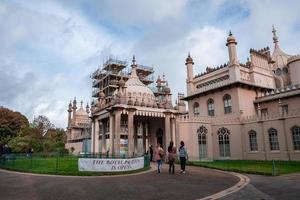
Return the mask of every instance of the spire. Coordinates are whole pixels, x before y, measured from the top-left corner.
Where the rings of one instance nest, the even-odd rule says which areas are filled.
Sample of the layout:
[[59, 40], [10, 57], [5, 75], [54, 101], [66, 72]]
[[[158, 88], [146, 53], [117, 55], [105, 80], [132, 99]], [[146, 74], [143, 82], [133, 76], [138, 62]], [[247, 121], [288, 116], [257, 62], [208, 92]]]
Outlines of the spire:
[[89, 115], [90, 108], [88, 103], [87, 102], [86, 109], [86, 111]]
[[272, 26], [273, 40], [274, 44], [277, 44], [278, 42], [278, 36], [276, 35], [276, 31], [277, 31], [274, 26], [273, 24]]
[[76, 97], [74, 97], [73, 104], [73, 109], [77, 110], [75, 109], [77, 109], [76, 103], [77, 105]]
[[188, 57], [186, 59], [186, 64], [185, 62], [186, 66], [188, 64], [194, 64], [192, 57], [190, 56], [190, 52], [188, 52]]
[[131, 68], [132, 66], [131, 76], [129, 77], [133, 78], [137, 78], [136, 68], [137, 66], [135, 56], [134, 54], [133, 57]]
[[80, 108], [84, 107], [83, 106], [83, 101], [81, 99], [80, 105], [81, 103]]
[[232, 36], [232, 33], [230, 29], [229, 32], [229, 36]]

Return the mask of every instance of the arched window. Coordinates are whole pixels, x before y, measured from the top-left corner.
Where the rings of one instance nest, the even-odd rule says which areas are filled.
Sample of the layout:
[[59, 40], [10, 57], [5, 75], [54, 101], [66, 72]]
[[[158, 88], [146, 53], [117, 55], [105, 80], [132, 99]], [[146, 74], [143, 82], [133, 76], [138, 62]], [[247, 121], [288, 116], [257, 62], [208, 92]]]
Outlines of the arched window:
[[199, 116], [200, 112], [200, 107], [198, 102], [195, 102], [193, 106], [193, 110], [194, 116]]
[[224, 113], [227, 114], [232, 112], [232, 103], [231, 96], [227, 94], [226, 95], [225, 94], [223, 98], [224, 106]]
[[202, 125], [197, 131], [198, 137], [199, 153], [199, 158], [200, 160], [206, 158], [207, 156], [207, 129]]
[[300, 150], [300, 128], [299, 126], [295, 126], [291, 128], [292, 132], [292, 135], [294, 150]]
[[210, 98], [207, 102], [208, 112], [208, 116], [214, 116], [215, 115], [214, 110], [214, 100]]
[[249, 131], [249, 139], [250, 147], [250, 151], [256, 151], [258, 150], [257, 139], [257, 135], [255, 131], [254, 130], [250, 130], [252, 131]]
[[269, 135], [270, 149], [271, 151], [275, 150], [279, 150], [280, 148], [279, 149], [279, 144], [277, 130], [273, 128], [270, 128], [268, 131]]
[[228, 129], [223, 127], [219, 129], [218, 132], [219, 148], [219, 152], [221, 157], [230, 157], [230, 144], [229, 135], [230, 133]]

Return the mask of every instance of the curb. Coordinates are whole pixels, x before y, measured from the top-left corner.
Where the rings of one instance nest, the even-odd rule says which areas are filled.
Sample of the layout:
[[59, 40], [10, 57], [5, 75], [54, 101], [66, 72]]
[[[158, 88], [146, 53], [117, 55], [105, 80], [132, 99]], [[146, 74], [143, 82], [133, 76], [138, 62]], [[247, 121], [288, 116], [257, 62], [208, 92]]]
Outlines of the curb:
[[[230, 174], [235, 176], [241, 179], [240, 180], [238, 183], [231, 187], [219, 192], [203, 198], [197, 199], [200, 200], [213, 200], [221, 198], [226, 196], [230, 194], [238, 191], [245, 187], [250, 181], [250, 179], [246, 176], [238, 173], [232, 172], [228, 172], [222, 171], [222, 172]], [[219, 169], [218, 171], [220, 171]]]
[[15, 171], [3, 169], [0, 169], [0, 172], [2, 172], [14, 174], [27, 175], [32, 176], [36, 176], [53, 177], [58, 177], [75, 178], [104, 178], [111, 177], [109, 178], [120, 177], [132, 176], [139, 175], [149, 173], [155, 171], [155, 169], [151, 166], [150, 165], [150, 169], [141, 172], [129, 174], [112, 175], [94, 176], [79, 176], [73, 175], [75, 176], [67, 175], [60, 175], [46, 174], [42, 174], [22, 172]]

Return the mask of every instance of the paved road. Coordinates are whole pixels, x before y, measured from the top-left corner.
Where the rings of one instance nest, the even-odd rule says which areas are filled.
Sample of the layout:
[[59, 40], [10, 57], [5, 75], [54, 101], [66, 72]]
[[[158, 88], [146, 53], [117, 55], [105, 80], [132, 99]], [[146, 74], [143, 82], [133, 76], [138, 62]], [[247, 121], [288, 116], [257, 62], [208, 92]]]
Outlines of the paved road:
[[74, 200], [107, 199], [132, 199], [130, 200], [139, 199], [147, 200], [154, 199], [178, 199], [182, 200], [187, 199], [195, 199], [207, 196], [228, 188], [239, 182], [238, 178], [229, 174], [210, 169], [193, 167], [187, 167], [187, 174], [179, 174], [178, 169], [175, 175], [169, 175], [165, 167], [162, 174], [157, 174], [155, 171], [138, 175], [122, 177], [62, 177], [36, 176], [4, 172], [0, 170], [0, 200], [15, 200], [25, 199], [36, 200], [44, 199], [51, 200], [70, 199]]
[[237, 192], [223, 198], [221, 199], [226, 200], [240, 199], [247, 200], [251, 200], [255, 199], [260, 200], [272, 200], [276, 199], [280, 200], [284, 199], [293, 200], [300, 200], [300, 173], [296, 173], [298, 174], [293, 174], [273, 177], [256, 175], [246, 175], [251, 179], [250, 183], [243, 189]]

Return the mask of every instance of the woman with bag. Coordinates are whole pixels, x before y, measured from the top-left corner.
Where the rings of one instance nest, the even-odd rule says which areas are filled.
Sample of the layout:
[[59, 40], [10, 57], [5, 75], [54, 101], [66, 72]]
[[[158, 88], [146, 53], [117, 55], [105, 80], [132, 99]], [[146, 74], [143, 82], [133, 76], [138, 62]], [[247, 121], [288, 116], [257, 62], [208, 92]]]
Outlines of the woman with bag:
[[175, 144], [171, 141], [169, 146], [168, 149], [168, 156], [169, 170], [169, 174], [174, 174], [175, 165], [176, 153], [176, 149], [173, 145]]
[[155, 158], [157, 162], [157, 168], [159, 174], [161, 171], [164, 154], [164, 151], [160, 144], [158, 142], [155, 152]]

